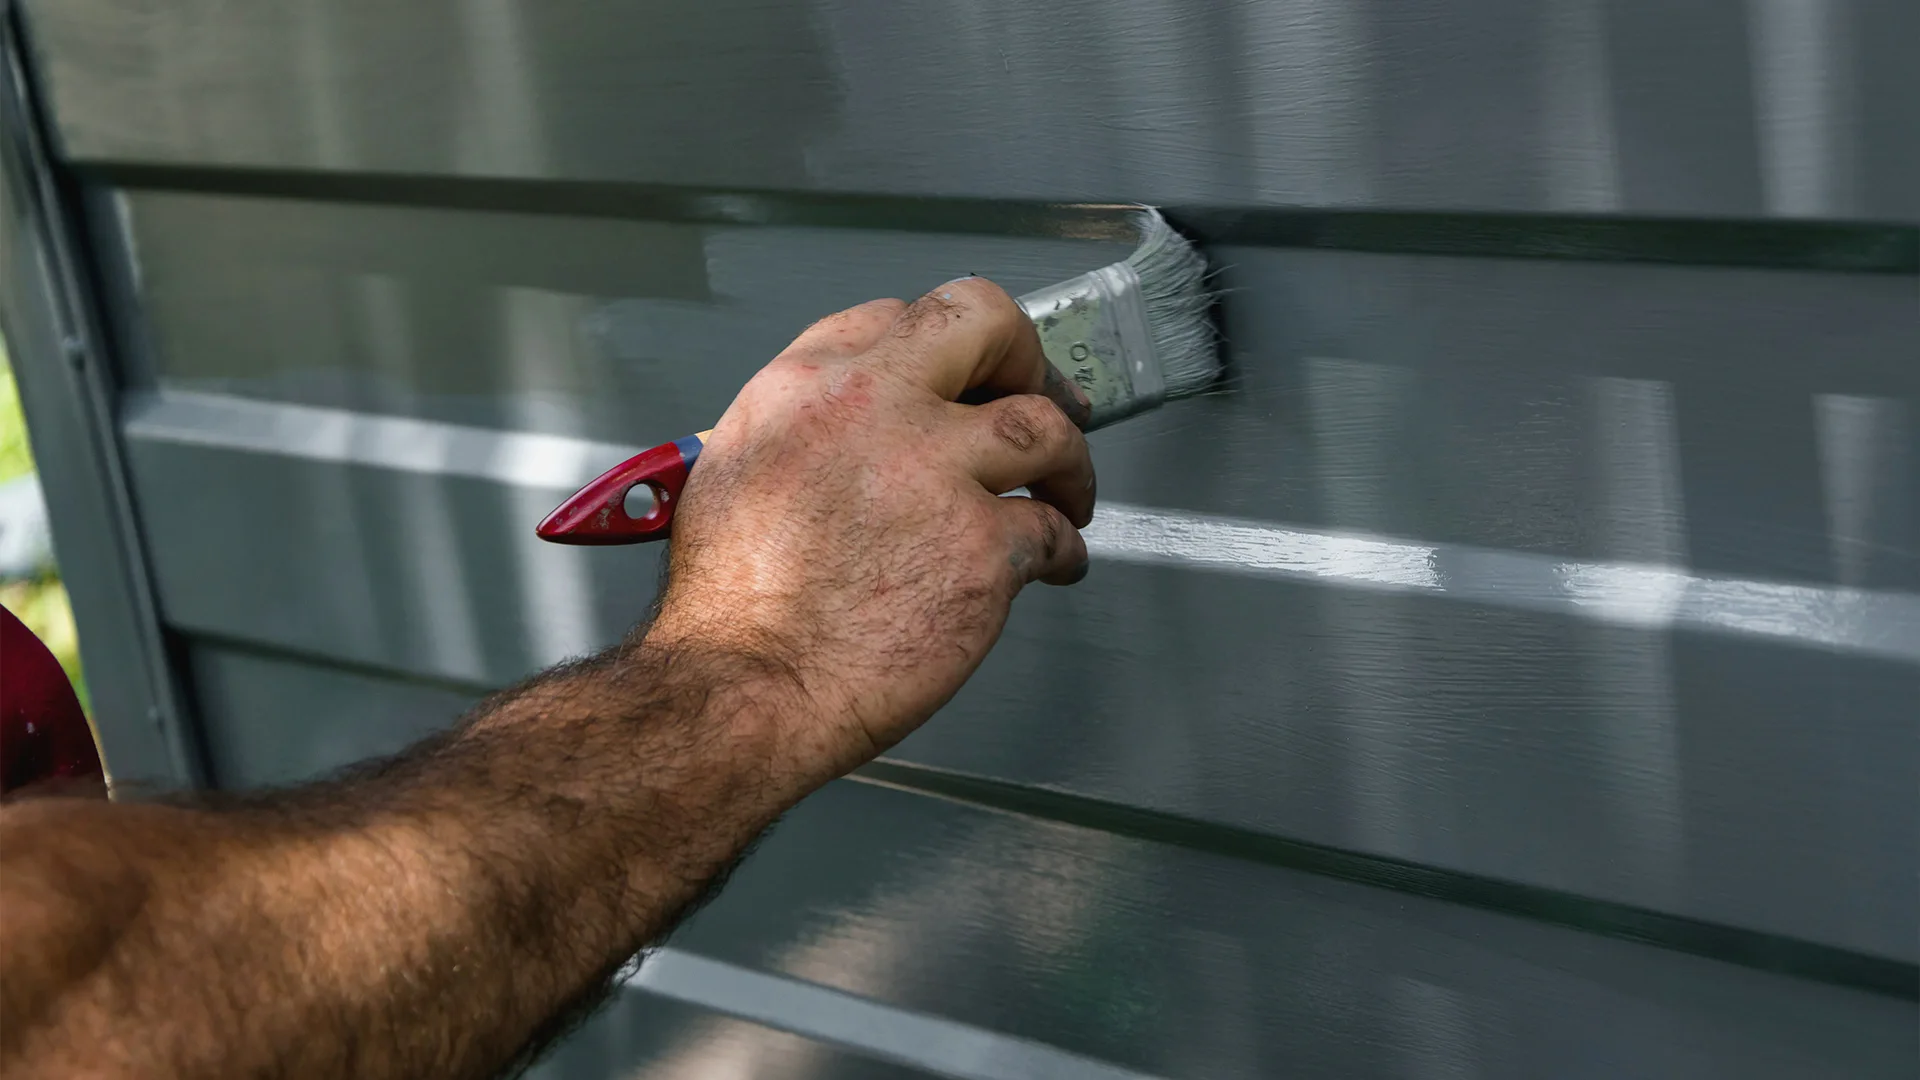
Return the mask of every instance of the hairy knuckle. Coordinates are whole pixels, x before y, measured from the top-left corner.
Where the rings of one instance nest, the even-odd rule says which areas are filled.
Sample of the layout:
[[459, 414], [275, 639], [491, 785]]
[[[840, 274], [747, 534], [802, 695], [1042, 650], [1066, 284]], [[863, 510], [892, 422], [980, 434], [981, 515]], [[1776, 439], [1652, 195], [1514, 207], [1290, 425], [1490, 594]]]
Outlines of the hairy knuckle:
[[1045, 399], [1035, 396], [1021, 396], [1004, 399], [994, 408], [992, 424], [994, 433], [1001, 442], [1018, 452], [1025, 453], [1058, 440], [1061, 434], [1055, 421], [1059, 414], [1057, 408]]
[[1018, 306], [1002, 288], [987, 279], [975, 276], [949, 282], [903, 306], [894, 320], [893, 331], [898, 336], [911, 336], [924, 332], [937, 332], [963, 318], [983, 316], [997, 321], [1025, 318]]
[[923, 334], [939, 333], [964, 313], [964, 305], [950, 296], [928, 294], [903, 307], [892, 321], [891, 332], [897, 337], [912, 337]]

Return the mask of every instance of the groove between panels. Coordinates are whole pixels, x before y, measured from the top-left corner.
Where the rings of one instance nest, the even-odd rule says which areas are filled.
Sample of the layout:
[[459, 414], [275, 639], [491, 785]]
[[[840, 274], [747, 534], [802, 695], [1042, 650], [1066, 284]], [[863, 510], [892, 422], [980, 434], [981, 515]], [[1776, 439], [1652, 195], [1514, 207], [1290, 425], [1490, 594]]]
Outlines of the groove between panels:
[[1032, 787], [883, 759], [856, 770], [854, 780], [1145, 841], [1176, 846], [1491, 911], [1615, 939], [1645, 944], [1758, 970], [1908, 1000], [1920, 1000], [1920, 967], [1842, 948], [1695, 919], [1531, 885], [1356, 852], [1054, 790]]
[[[442, 209], [621, 218], [695, 224], [846, 228], [1129, 241], [1136, 237], [1124, 204], [877, 194], [734, 190], [592, 181], [498, 178], [92, 162], [76, 166], [77, 175], [93, 183], [134, 189], [424, 207]], [[1170, 220], [1200, 244], [1383, 253], [1741, 267], [1909, 275], [1920, 274], [1920, 227], [1902, 223], [1765, 219], [1698, 219], [1550, 214], [1358, 210], [1265, 206], [1172, 205], [1162, 208]]]

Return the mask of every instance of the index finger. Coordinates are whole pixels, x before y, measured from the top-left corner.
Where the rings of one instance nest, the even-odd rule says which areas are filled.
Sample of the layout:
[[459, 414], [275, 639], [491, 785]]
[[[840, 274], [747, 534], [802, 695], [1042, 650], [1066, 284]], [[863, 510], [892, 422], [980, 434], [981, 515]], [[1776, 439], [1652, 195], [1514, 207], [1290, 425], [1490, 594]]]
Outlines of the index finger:
[[1039, 394], [1054, 400], [1078, 426], [1084, 426], [1091, 412], [1084, 395], [1046, 360], [1037, 332], [1023, 309], [1004, 289], [982, 277], [969, 277], [945, 283], [907, 306], [895, 319], [892, 332], [896, 347], [886, 350], [888, 363], [911, 371], [915, 378], [946, 400], [985, 400], [1013, 394]]

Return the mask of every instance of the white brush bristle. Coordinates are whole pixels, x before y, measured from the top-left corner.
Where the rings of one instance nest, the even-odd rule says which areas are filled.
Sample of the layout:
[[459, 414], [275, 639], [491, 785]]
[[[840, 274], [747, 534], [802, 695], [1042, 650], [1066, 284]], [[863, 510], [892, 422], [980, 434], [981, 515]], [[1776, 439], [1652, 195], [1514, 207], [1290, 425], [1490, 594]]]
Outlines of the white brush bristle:
[[1205, 285], [1207, 267], [1204, 257], [1155, 210], [1145, 206], [1134, 216], [1141, 241], [1126, 261], [1138, 277], [1156, 354], [1162, 366], [1168, 400], [1185, 397], [1207, 390], [1218, 378], [1221, 368], [1217, 337], [1207, 314], [1214, 297]]

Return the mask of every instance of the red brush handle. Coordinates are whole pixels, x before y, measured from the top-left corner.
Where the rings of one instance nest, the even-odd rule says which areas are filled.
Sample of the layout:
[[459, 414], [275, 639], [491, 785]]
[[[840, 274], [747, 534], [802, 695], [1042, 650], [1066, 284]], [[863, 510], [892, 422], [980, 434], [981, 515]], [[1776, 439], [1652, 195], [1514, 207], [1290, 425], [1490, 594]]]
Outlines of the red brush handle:
[[689, 473], [711, 430], [651, 448], [617, 465], [575, 493], [538, 525], [536, 532], [541, 539], [561, 544], [588, 545], [635, 544], [669, 537], [673, 516]]

